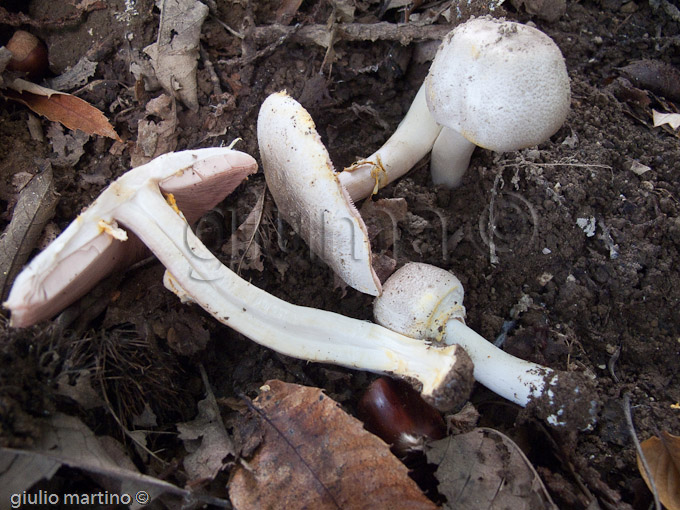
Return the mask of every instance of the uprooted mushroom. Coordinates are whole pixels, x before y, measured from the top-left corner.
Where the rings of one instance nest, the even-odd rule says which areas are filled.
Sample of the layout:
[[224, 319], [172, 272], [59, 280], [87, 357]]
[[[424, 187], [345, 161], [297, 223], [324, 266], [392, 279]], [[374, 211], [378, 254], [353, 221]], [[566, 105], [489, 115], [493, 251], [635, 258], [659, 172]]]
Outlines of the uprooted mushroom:
[[204, 149], [169, 154], [128, 172], [114, 182], [49, 246], [30, 263], [16, 280], [5, 306], [12, 312], [11, 325], [22, 325], [33, 304], [40, 301], [53, 281], [58, 281], [75, 253], [83, 252], [96, 261], [96, 253], [91, 253], [92, 243], [102, 235], [121, 242], [125, 248], [128, 228], [154, 253], [167, 269], [164, 281], [169, 288], [185, 301], [195, 302], [219, 321], [261, 344], [283, 354], [310, 361], [324, 362], [402, 377], [416, 386], [427, 401], [442, 410], [449, 410], [467, 398], [472, 386], [472, 362], [460, 346], [435, 347], [369, 322], [353, 319], [334, 313], [290, 304], [271, 295], [239, 277], [222, 264], [194, 235], [171, 195], [164, 196], [160, 186], [165, 180], [185, 173], [209, 160], [216, 164], [213, 186], [221, 187], [220, 178], [231, 179], [229, 172], [233, 166], [243, 166], [246, 155], [226, 149]]
[[558, 130], [566, 118], [570, 104], [569, 79], [563, 57], [558, 47], [546, 34], [529, 26], [501, 19], [485, 17], [471, 20], [456, 27], [443, 41], [426, 78], [404, 119], [386, 143], [370, 156], [357, 162], [338, 175], [339, 179], [354, 200], [365, 198], [408, 172], [416, 163], [431, 151], [431, 169], [433, 182], [452, 188], [458, 186], [467, 167], [474, 148], [478, 146], [499, 152], [516, 150], [536, 145], [546, 140]]
[[450, 345], [455, 344], [464, 347], [474, 363], [474, 376], [476, 380], [499, 395], [523, 407], [531, 405], [537, 414], [553, 426], [580, 429], [588, 428], [596, 421], [597, 401], [592, 388], [593, 384], [580, 373], [559, 371], [517, 358], [495, 346], [465, 325], [464, 291], [461, 283], [454, 275], [443, 269], [423, 263], [408, 263], [397, 271], [384, 283], [383, 294], [374, 301], [374, 316], [378, 323], [392, 330], [414, 338], [421, 338]]

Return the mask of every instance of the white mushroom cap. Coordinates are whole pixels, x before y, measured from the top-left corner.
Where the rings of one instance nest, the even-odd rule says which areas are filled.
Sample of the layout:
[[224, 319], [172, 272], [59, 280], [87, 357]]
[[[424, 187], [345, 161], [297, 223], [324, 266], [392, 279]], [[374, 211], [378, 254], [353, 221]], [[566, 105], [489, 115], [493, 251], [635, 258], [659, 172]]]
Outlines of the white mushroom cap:
[[435, 120], [442, 125], [457, 131], [474, 144], [498, 152], [515, 150], [539, 144], [554, 134], [564, 122], [570, 107], [570, 84], [564, 60], [559, 49], [549, 36], [536, 29], [525, 25], [494, 18], [477, 18], [457, 27], [444, 40], [437, 53], [425, 82], [427, 104]]
[[374, 301], [374, 315], [379, 323], [389, 329], [414, 338], [442, 340], [445, 325], [450, 318], [463, 320], [465, 316], [465, 309], [463, 305], [464, 289], [457, 277], [447, 271], [428, 264], [411, 262], [393, 274], [384, 284], [382, 296]]
[[376, 296], [381, 293], [381, 284], [372, 266], [371, 248], [366, 226], [347, 192], [335, 174], [330, 157], [317, 132], [311, 116], [299, 103], [283, 91], [269, 96], [261, 106], [257, 124], [258, 140], [263, 169], [268, 187], [282, 216], [308, 244], [313, 252], [323, 260], [348, 284], [359, 291]]

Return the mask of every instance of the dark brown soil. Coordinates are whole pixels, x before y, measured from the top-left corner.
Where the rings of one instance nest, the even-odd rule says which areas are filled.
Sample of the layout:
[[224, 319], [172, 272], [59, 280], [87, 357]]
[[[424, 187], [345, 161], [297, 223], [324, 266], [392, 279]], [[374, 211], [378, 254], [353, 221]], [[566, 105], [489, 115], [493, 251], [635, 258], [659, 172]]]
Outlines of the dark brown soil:
[[[652, 59], [679, 66], [680, 23], [646, 1], [568, 1], [566, 14], [550, 23], [509, 6], [496, 14], [532, 23], [552, 37], [564, 53], [572, 83], [572, 109], [564, 126], [547, 142], [536, 148], [501, 155], [477, 149], [461, 188], [451, 191], [431, 185], [426, 160], [407, 176], [381, 191], [380, 198], [405, 197], [410, 213], [399, 226], [401, 238], [395, 247], [374, 245], [375, 252], [388, 250], [399, 266], [408, 261], [428, 262], [453, 271], [464, 283], [469, 326], [493, 341], [507, 321], [514, 321], [504, 348], [555, 369], [583, 371], [595, 381], [602, 411], [593, 431], [560, 436], [480, 387], [471, 396], [484, 425], [502, 429], [524, 447], [560, 508], [647, 508], [650, 496], [637, 469], [633, 444], [624, 416], [624, 395], [629, 394], [638, 437], [643, 440], [663, 430], [680, 434], [678, 377], [680, 276], [680, 142], [669, 126], [652, 128], [651, 108], [668, 111], [673, 107], [658, 89], [648, 105], [640, 103], [631, 86], [618, 79], [631, 60]], [[78, 415], [97, 432], [122, 435], [106, 409], [88, 412], [55, 391], [57, 377], [65, 372], [102, 366], [102, 356], [109, 356], [102, 384], [115, 411], [126, 424], [148, 404], [158, 417], [158, 430], [174, 431], [174, 422], [192, 419], [203, 389], [198, 367], [202, 363], [217, 397], [253, 396], [264, 381], [274, 378], [320, 387], [351, 411], [373, 375], [288, 359], [256, 345], [215, 322], [200, 309], [184, 306], [161, 286], [162, 268], [153, 261], [104, 283], [70, 314], [76, 318], [63, 330], [57, 322], [18, 332], [0, 325], [0, 444], [19, 447], [30, 444], [35, 432], [31, 421], [57, 411]], [[392, 41], [335, 41], [332, 54], [311, 42], [254, 42], [249, 28], [272, 25], [279, 2], [216, 1], [219, 20], [246, 35], [243, 44], [210, 15], [202, 30], [203, 57], [199, 65], [199, 111], [193, 113], [178, 103], [178, 149], [214, 146], [242, 137], [237, 148], [258, 157], [256, 122], [259, 106], [269, 93], [285, 89], [310, 111], [338, 169], [377, 149], [401, 120], [430, 65], [416, 58], [423, 46]], [[145, 104], [161, 91], [135, 93], [135, 78], [128, 72], [130, 55], [154, 41], [160, 15], [151, 0], [134, 2], [136, 14], [122, 20], [128, 3], [121, 0], [78, 17], [73, 7], [56, 2], [33, 0], [25, 13], [36, 25], [21, 25], [43, 38], [49, 47], [53, 73], [59, 74], [86, 54], [99, 65], [89, 85], [72, 92], [103, 110], [126, 143], [118, 144], [100, 137], [91, 137], [79, 162], [71, 166], [55, 161], [49, 142], [32, 140], [27, 127], [28, 110], [22, 105], [0, 100], [0, 211], [3, 228], [9, 220], [17, 197], [12, 176], [21, 172], [36, 173], [42, 161], [51, 159], [60, 200], [53, 223], [60, 230], [114, 178], [127, 171]], [[297, 304], [329, 310], [361, 319], [372, 320], [372, 298], [338, 285], [329, 268], [315, 258], [269, 205], [260, 229], [264, 270], [242, 270], [240, 275], [269, 292]], [[259, 172], [219, 207], [226, 219], [212, 247], [220, 254], [221, 241], [248, 216], [264, 179]], [[325, 24], [331, 14], [331, 2], [315, 0], [303, 3], [290, 24]], [[355, 23], [376, 23], [381, 2], [365, 0], [356, 3]], [[215, 96], [206, 60], [211, 62], [224, 94]], [[494, 251], [489, 244], [489, 204], [495, 215]], [[399, 22], [404, 13], [392, 8], [381, 20]], [[172, 460], [179, 445], [158, 439]], [[15, 28], [0, 23], [0, 38], [5, 42]], [[639, 175], [638, 164], [650, 169]]]

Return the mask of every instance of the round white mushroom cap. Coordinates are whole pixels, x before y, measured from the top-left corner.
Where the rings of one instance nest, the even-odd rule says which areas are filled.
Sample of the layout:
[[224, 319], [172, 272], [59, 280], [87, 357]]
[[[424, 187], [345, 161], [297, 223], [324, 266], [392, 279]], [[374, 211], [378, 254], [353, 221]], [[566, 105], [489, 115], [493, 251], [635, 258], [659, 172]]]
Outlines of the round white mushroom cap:
[[514, 150], [536, 145], [546, 140], [558, 130], [566, 118], [570, 105], [570, 90], [569, 79], [562, 54], [552, 39], [542, 32], [526, 25], [489, 17], [473, 19], [459, 26], [447, 35], [437, 53], [425, 82], [427, 104], [436, 122], [459, 132], [474, 145], [500, 152]]
[[383, 285], [383, 294], [374, 300], [374, 316], [377, 322], [391, 330], [413, 338], [425, 338], [435, 340], [441, 340], [444, 334], [445, 326], [449, 319], [457, 319], [463, 321], [465, 316], [465, 309], [463, 305], [464, 289], [457, 277], [445, 270], [428, 264], [409, 262], [391, 275]]

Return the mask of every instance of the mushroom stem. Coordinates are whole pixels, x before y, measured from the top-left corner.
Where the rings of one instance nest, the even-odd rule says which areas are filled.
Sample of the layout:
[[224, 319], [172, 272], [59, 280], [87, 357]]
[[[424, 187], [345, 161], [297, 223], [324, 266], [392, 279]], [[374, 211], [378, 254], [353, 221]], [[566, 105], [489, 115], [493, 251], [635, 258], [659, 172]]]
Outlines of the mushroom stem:
[[431, 154], [430, 165], [432, 180], [435, 185], [443, 185], [450, 189], [458, 187], [469, 165], [472, 154], [476, 146], [456, 131], [449, 128], [444, 127], [434, 143]]
[[476, 380], [501, 396], [523, 407], [532, 406], [540, 416], [550, 424], [557, 427], [565, 426], [582, 429], [592, 426], [597, 404], [588, 380], [576, 373], [557, 371], [515, 357], [503, 351], [486, 340], [464, 324], [465, 309], [462, 304], [464, 295], [462, 286], [456, 277], [444, 269], [420, 263], [408, 263], [397, 271], [384, 283], [382, 295], [375, 299], [374, 314], [377, 322], [397, 332], [416, 338], [439, 340], [449, 345], [458, 344], [467, 351], [474, 364], [474, 376]]
[[455, 346], [435, 348], [371, 323], [350, 318], [330, 312], [294, 305], [275, 297], [245, 281], [219, 262], [191, 231], [187, 224], [165, 201], [158, 190], [145, 187], [138, 190], [134, 198], [116, 211], [116, 217], [139, 237], [167, 268], [178, 295], [188, 296], [219, 321], [260, 344], [286, 355], [311, 361], [324, 362], [381, 373], [397, 375], [406, 379], [417, 380], [422, 386], [422, 394], [431, 401], [436, 401], [439, 407], [450, 407], [441, 394], [444, 389], [458, 385], [461, 381], [451, 380], [453, 375], [458, 377], [461, 359]]
[[338, 174], [338, 178], [354, 201], [358, 201], [375, 193], [377, 189], [383, 187], [407, 173], [418, 161], [428, 154], [440, 133], [441, 127], [433, 118], [427, 106], [425, 88], [421, 86], [414, 99], [406, 115], [395, 131], [382, 147], [368, 157], [355, 163]]
[[546, 381], [557, 381], [557, 374], [551, 369], [516, 357], [495, 346], [462, 322], [458, 320], [450, 320], [446, 323], [443, 341], [448, 345], [458, 344], [465, 349], [473, 361], [474, 365], [474, 378], [493, 392], [523, 407], [527, 406], [531, 398], [538, 398], [544, 393]]
[[[130, 171], [109, 186], [92, 205], [69, 226], [60, 242], [76, 237], [86, 242], [104, 232], [120, 241], [128, 238], [127, 232], [118, 226], [118, 221], [135, 234], [165, 265], [169, 274], [165, 281], [172, 284], [172, 290], [184, 300], [193, 300], [219, 321], [261, 344], [283, 354], [311, 361], [326, 362], [348, 367], [399, 376], [418, 386], [424, 398], [441, 410], [450, 410], [467, 398], [472, 386], [472, 362], [460, 346], [436, 347], [391, 331], [375, 324], [316, 309], [293, 305], [275, 297], [242, 279], [223, 265], [195, 236], [180, 211], [166, 201], [159, 187], [160, 181], [172, 175], [169, 165], [150, 164]], [[44, 274], [38, 272], [34, 276], [37, 283]], [[193, 164], [190, 158], [186, 160], [187, 166]], [[9, 307], [15, 309], [18, 302]]]

